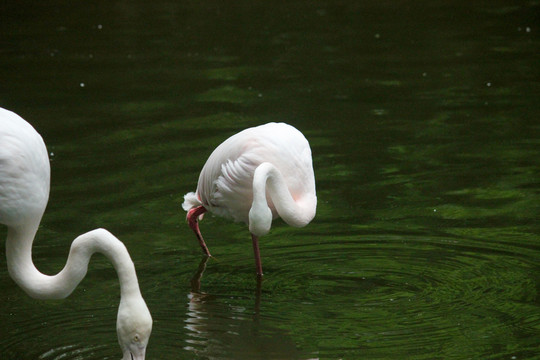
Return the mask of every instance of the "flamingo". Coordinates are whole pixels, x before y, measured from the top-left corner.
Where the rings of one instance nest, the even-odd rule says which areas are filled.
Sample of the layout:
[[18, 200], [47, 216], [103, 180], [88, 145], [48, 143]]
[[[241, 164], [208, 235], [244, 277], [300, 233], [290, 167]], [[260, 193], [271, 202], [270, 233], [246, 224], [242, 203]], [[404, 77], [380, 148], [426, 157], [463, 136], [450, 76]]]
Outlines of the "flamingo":
[[66, 264], [58, 274], [53, 276], [46, 275], [38, 271], [32, 262], [32, 245], [48, 201], [50, 185], [50, 166], [47, 150], [42, 138], [32, 126], [18, 115], [8, 110], [0, 108], [0, 223], [7, 225], [6, 257], [8, 270], [11, 277], [29, 296], [39, 299], [59, 299], [69, 296], [86, 274], [91, 255], [97, 252], [104, 254], [112, 263], [119, 277], [121, 297], [117, 317], [117, 335], [123, 354], [122, 360], [144, 360], [147, 345], [152, 329], [152, 318], [140, 291], [134, 265], [124, 244], [105, 229], [97, 229], [78, 236], [72, 243]]
[[308, 141], [301, 132], [292, 126], [284, 123], [270, 123], [246, 129], [232, 136], [219, 145], [212, 153], [205, 164], [200, 174], [196, 191], [187, 193], [184, 197], [183, 208], [187, 213], [188, 224], [195, 234], [205, 255], [211, 256], [200, 231], [198, 222], [206, 212], [247, 224], [251, 234], [257, 275], [260, 279], [263, 274], [259, 246], [259, 237], [268, 233], [273, 219], [280, 217], [288, 224], [295, 227], [304, 227], [315, 217], [317, 201], [311, 151]]

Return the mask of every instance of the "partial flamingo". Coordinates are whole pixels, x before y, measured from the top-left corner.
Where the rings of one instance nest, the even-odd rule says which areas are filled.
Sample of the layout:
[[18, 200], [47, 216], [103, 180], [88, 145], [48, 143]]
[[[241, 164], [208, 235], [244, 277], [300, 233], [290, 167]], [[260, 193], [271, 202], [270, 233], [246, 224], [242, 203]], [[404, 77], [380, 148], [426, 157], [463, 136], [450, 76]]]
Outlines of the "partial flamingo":
[[315, 181], [310, 146], [303, 134], [292, 126], [284, 123], [269, 123], [264, 125], [246, 129], [232, 136], [219, 145], [211, 154], [200, 173], [196, 192], [187, 193], [184, 197], [183, 209], [187, 212], [188, 224], [195, 233], [203, 251], [207, 256], [211, 256], [199, 229], [198, 220], [202, 219], [203, 214], [208, 211], [220, 216], [248, 224], [251, 233], [257, 276], [263, 275], [258, 239], [269, 232], [273, 218], [281, 217], [287, 224], [296, 227], [304, 227], [315, 217], [317, 200], [315, 186]]
[[103, 229], [97, 229], [81, 235], [73, 241], [65, 267], [56, 275], [52, 276], [43, 274], [37, 270], [32, 261], [32, 245], [48, 201], [50, 182], [50, 166], [47, 150], [42, 138], [30, 124], [13, 112], [0, 108], [0, 222], [8, 227], [6, 247], [7, 266], [10, 276], [29, 296], [39, 299], [59, 299], [69, 296], [86, 274], [91, 255], [97, 252], [104, 254], [112, 263], [119, 277], [121, 297], [117, 317], [117, 330], [118, 338], [123, 354], [123, 360], [144, 360], [147, 345], [152, 329], [152, 318], [145, 302], [141, 295], [134, 265], [124, 244], [108, 231]]

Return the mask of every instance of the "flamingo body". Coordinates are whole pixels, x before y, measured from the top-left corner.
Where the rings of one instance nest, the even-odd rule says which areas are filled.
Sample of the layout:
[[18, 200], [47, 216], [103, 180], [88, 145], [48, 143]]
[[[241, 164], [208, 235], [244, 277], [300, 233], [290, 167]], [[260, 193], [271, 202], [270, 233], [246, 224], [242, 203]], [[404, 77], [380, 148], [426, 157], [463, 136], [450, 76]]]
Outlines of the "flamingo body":
[[0, 222], [9, 226], [21, 225], [27, 223], [31, 218], [42, 215], [48, 201], [50, 182], [50, 166], [46, 148], [41, 136], [35, 131], [33, 127], [13, 112], [0, 108], [0, 193]]
[[40, 299], [58, 299], [68, 297], [85, 276], [91, 256], [97, 252], [104, 254], [112, 263], [119, 276], [121, 297], [118, 310], [117, 325], [118, 339], [123, 352], [123, 360], [144, 360], [146, 348], [152, 327], [152, 319], [140, 291], [134, 265], [124, 244], [108, 231], [103, 229], [97, 229], [81, 235], [72, 242], [66, 265], [58, 274], [52, 276], [43, 274], [36, 269], [32, 261], [32, 245], [48, 201], [50, 185], [50, 167], [47, 150], [42, 138], [30, 124], [13, 112], [0, 108], [0, 223], [7, 225], [6, 255], [9, 274], [13, 279], [29, 296]]
[[[257, 238], [268, 233], [273, 219], [280, 217], [291, 226], [300, 227], [307, 225], [315, 216], [317, 199], [316, 195], [314, 174], [309, 143], [302, 133], [290, 125], [283, 123], [270, 123], [244, 130], [228, 138], [213, 151], [201, 171], [196, 192], [185, 194], [183, 207], [188, 213], [188, 221], [199, 239], [204, 251], [206, 246], [198, 228], [197, 220], [207, 211], [223, 217], [248, 224], [250, 231], [258, 249]], [[259, 250], [254, 250], [256, 258]]]

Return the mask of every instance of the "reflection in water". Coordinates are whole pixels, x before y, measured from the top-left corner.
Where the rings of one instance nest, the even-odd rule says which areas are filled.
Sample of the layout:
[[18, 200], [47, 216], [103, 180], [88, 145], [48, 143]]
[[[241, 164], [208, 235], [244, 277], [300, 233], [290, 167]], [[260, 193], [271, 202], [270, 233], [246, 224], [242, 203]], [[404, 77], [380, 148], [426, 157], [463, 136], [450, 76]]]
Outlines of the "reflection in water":
[[[106, 225], [125, 242], [137, 267], [141, 289], [156, 320], [147, 359], [298, 359], [316, 357], [327, 359], [537, 359], [540, 342], [540, 276], [540, 212], [539, 39], [536, 26], [539, 1], [409, 1], [300, 1], [274, 3], [262, 1], [138, 1], [102, 2], [86, 6], [63, 4], [50, 11], [48, 2], [7, 2], [1, 13], [0, 103], [32, 119], [54, 151], [52, 201], [43, 221], [33, 254], [37, 267], [50, 274], [60, 271], [70, 242], [80, 229]], [[244, 128], [272, 121], [287, 121], [304, 132], [312, 147], [319, 202], [315, 220], [300, 232], [276, 221], [261, 245], [266, 273], [260, 292], [254, 287], [252, 251], [241, 226], [208, 216], [205, 227], [219, 263], [209, 260], [193, 286], [189, 283], [200, 257], [180, 206], [208, 155], [223, 139]], [[0, 360], [35, 359], [55, 348], [54, 358], [114, 359], [116, 344], [113, 325], [118, 303], [118, 285], [106, 260], [95, 258], [91, 274], [77, 291], [86, 293], [60, 303], [35, 303], [17, 289], [0, 260]], [[70, 352], [82, 349], [81, 342], [106, 346], [73, 356]]]
[[188, 330], [185, 349], [201, 357], [213, 359], [227, 359], [248, 358], [252, 359], [265, 358], [299, 358], [298, 350], [288, 334], [282, 330], [268, 327], [264, 325], [264, 320], [260, 316], [260, 308], [262, 281], [259, 276], [255, 290], [253, 309], [223, 304], [219, 296], [212, 295], [201, 291], [201, 280], [210, 257], [204, 257], [201, 261], [197, 271], [191, 280], [191, 290], [188, 295], [187, 314], [184, 327]]

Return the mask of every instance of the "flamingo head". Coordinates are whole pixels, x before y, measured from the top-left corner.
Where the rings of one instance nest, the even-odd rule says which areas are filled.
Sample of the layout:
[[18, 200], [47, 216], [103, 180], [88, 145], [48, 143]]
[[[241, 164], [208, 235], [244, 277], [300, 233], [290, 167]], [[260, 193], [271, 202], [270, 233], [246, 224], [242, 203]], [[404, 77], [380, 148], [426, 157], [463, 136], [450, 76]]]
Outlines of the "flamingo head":
[[152, 318], [144, 300], [141, 297], [136, 299], [131, 299], [127, 301], [121, 300], [118, 313], [117, 324], [117, 331], [119, 343], [123, 352], [123, 356], [122, 360], [144, 360], [146, 349], [152, 329]]
[[249, 212], [249, 229], [252, 234], [256, 236], [261, 236], [266, 235], [270, 231], [271, 225], [273, 219], [273, 215], [271, 210], [266, 203], [256, 202], [254, 201], [251, 208]]

